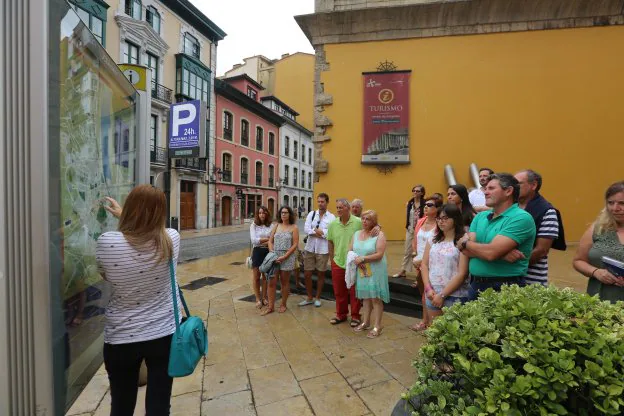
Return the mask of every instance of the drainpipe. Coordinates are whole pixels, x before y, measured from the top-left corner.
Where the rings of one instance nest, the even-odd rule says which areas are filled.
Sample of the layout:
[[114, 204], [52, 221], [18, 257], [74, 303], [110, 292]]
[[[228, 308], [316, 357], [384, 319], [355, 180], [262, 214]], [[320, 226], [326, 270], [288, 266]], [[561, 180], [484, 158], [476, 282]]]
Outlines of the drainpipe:
[[479, 175], [479, 171], [477, 166], [475, 163], [471, 163], [470, 167], [469, 168], [470, 176], [474, 182], [475, 188], [480, 188]]
[[457, 184], [457, 182], [455, 178], [453, 167], [449, 164], [447, 164], [444, 168], [446, 180], [448, 185], [449, 186]]

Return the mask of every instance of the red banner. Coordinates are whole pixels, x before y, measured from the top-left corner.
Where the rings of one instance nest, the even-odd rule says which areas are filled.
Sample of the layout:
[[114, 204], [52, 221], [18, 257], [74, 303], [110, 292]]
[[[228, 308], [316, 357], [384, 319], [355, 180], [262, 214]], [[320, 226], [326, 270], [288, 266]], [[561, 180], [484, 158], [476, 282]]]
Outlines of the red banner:
[[364, 113], [362, 163], [379, 164], [398, 164], [409, 163], [409, 89], [410, 71], [398, 71], [382, 73], [363, 73], [364, 101]]

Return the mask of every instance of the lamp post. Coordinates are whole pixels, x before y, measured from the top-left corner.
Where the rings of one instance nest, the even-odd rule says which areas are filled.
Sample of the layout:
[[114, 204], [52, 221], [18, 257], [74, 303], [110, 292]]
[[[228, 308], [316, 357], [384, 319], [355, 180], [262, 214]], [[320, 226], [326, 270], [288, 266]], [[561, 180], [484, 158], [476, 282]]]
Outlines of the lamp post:
[[217, 191], [217, 181], [221, 181], [223, 173], [222, 169], [213, 164], [209, 178], [209, 182], [214, 185], [214, 193], [215, 197], [214, 206], [215, 208], [213, 218], [213, 227], [217, 227], [217, 216], [219, 211], [220, 205], [219, 195]]

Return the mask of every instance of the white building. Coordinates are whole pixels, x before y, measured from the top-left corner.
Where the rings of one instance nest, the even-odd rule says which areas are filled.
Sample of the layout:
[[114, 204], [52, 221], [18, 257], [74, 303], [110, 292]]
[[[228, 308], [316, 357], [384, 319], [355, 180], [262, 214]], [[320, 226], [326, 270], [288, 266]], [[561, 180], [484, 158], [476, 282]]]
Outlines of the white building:
[[262, 104], [281, 115], [286, 122], [280, 129], [280, 152], [279, 156], [280, 164], [280, 175], [278, 179], [280, 204], [290, 206], [296, 211], [302, 204], [306, 212], [310, 211], [313, 206], [314, 155], [312, 139], [313, 133], [301, 125], [296, 120], [297, 112], [274, 96], [261, 97]]

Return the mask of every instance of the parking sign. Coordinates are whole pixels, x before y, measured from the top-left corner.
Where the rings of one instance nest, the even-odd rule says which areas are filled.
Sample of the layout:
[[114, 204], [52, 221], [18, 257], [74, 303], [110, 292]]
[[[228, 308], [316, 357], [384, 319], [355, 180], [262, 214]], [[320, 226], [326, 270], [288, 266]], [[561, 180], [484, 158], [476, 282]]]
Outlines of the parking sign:
[[205, 157], [206, 107], [202, 104], [200, 100], [195, 100], [172, 104], [170, 108], [169, 127], [169, 157], [176, 158]]

